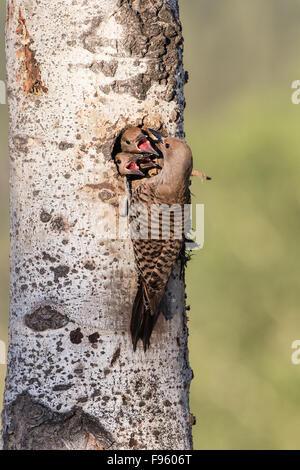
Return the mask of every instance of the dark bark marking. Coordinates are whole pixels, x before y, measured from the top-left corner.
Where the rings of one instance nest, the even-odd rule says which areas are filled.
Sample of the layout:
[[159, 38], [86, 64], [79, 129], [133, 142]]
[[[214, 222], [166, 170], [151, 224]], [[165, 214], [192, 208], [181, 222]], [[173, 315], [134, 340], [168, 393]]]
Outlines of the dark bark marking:
[[100, 16], [92, 19], [89, 29], [84, 33], [80, 36], [83, 42], [83, 47], [89, 51], [93, 53], [97, 52], [97, 48], [102, 45], [103, 41], [100, 36], [97, 35], [97, 30], [100, 25], [102, 19]]
[[138, 448], [138, 443], [136, 439], [134, 439], [134, 434], [133, 434], [130, 439], [129, 442], [129, 447], [132, 448], [136, 448], [134, 449]]
[[49, 253], [45, 252], [44, 253], [43, 251], [42, 256], [43, 261], [48, 261], [52, 263], [56, 262], [56, 258], [51, 256]]
[[95, 262], [93, 261], [88, 260], [88, 261], [85, 262], [84, 267], [86, 269], [90, 271], [94, 271], [96, 268]]
[[98, 62], [94, 62], [90, 67], [91, 70], [96, 73], [102, 72], [106, 77], [114, 77], [116, 73], [118, 67], [118, 63], [116, 60], [106, 61], [102, 61]]
[[61, 231], [66, 231], [70, 229], [70, 226], [68, 222], [61, 216], [56, 216], [56, 217], [52, 219], [51, 225], [51, 229], [54, 231], [63, 232]]
[[5, 407], [2, 417], [3, 421], [3, 448], [6, 450], [55, 450], [78, 449], [90, 449], [105, 450], [112, 446], [114, 440], [112, 436], [101, 424], [98, 420], [78, 407], [73, 407], [70, 411], [61, 413], [52, 410], [48, 407], [40, 403], [27, 392], [24, 392], [17, 397], [15, 401]]
[[70, 341], [74, 344], [79, 344], [81, 343], [83, 338], [83, 334], [81, 332], [80, 328], [77, 328], [77, 329], [70, 332]]
[[100, 182], [102, 183], [89, 184], [85, 185], [82, 189], [91, 189], [94, 191], [98, 191], [98, 197], [102, 202], [110, 204], [117, 207], [119, 206], [119, 197], [122, 193], [124, 196], [124, 188], [120, 185], [113, 186], [113, 185], [107, 182]]
[[121, 350], [120, 346], [119, 346], [116, 351], [115, 351], [111, 361], [110, 366], [113, 366], [116, 362], [119, 359]]
[[73, 387], [73, 384], [59, 384], [53, 387], [53, 389], [54, 393], [56, 391], [63, 392], [61, 391], [66, 391]]
[[43, 209], [40, 215], [40, 220], [44, 223], [48, 223], [51, 219], [52, 216], [48, 213], [45, 211]]
[[90, 188], [94, 190], [99, 190], [99, 191], [103, 189], [110, 190], [112, 192], [116, 191], [115, 190], [114, 186], [111, 184], [107, 182], [102, 182], [104, 183], [88, 184], [84, 186]]
[[196, 425], [197, 421], [195, 416], [194, 415], [190, 413], [190, 425], [192, 426]]
[[99, 333], [97, 332], [95, 333], [94, 333], [88, 336], [88, 339], [91, 344], [95, 344], [99, 342], [98, 341], [100, 337]]
[[[149, 59], [147, 73], [141, 73], [128, 80], [115, 80], [111, 83], [100, 87], [101, 91], [106, 94], [113, 92], [118, 94], [127, 93], [141, 100], [145, 100], [149, 90], [154, 83], [167, 85], [164, 98], [169, 101], [175, 98], [177, 85], [175, 75], [181, 65], [181, 58], [183, 46], [182, 27], [179, 19], [169, 5], [140, 0], [137, 10], [130, 0], [121, 0], [117, 5], [115, 16], [116, 21], [124, 27], [125, 38], [121, 41], [101, 37], [97, 30], [101, 20], [94, 17], [88, 31], [82, 35], [83, 47], [94, 53], [100, 52], [103, 47], [109, 46], [115, 48], [120, 56], [136, 58], [135, 65], [139, 66], [139, 59]], [[117, 69], [115, 62], [116, 61], [94, 63], [89, 67], [96, 73], [100, 71], [110, 77], [114, 77]], [[182, 83], [185, 83], [185, 75], [182, 71]], [[178, 118], [179, 122], [181, 118], [180, 112]]]
[[110, 84], [106, 85], [100, 86], [101, 91], [105, 94], [109, 94], [112, 91], [117, 94], [123, 94], [127, 93], [132, 95], [136, 98], [140, 100], [145, 100], [148, 92], [151, 87], [152, 83], [151, 79], [148, 75], [144, 74], [139, 74], [133, 78], [126, 80], [117, 80]]
[[112, 192], [108, 191], [110, 190], [106, 190], [102, 189], [98, 194], [99, 200], [100, 198], [103, 202], [107, 202], [116, 197], [116, 193]]
[[16, 135], [14, 135], [12, 139], [15, 149], [26, 154], [28, 153], [28, 140], [29, 140], [28, 136]]
[[67, 325], [69, 321], [68, 317], [60, 312], [59, 311], [56, 306], [50, 305], [44, 304], [46, 305], [40, 305], [34, 309], [31, 313], [25, 315], [24, 320], [26, 326], [35, 331], [39, 331], [54, 330], [62, 328]]
[[59, 149], [63, 151], [67, 150], [71, 148], [74, 148], [74, 144], [73, 143], [65, 142], [61, 141], [63, 142], [60, 142], [58, 148], [59, 146]]
[[51, 267], [50, 270], [54, 272], [54, 282], [58, 283], [60, 278], [62, 278], [67, 277], [68, 273], [69, 273], [70, 269], [68, 266], [62, 265], [60, 265], [55, 268]]

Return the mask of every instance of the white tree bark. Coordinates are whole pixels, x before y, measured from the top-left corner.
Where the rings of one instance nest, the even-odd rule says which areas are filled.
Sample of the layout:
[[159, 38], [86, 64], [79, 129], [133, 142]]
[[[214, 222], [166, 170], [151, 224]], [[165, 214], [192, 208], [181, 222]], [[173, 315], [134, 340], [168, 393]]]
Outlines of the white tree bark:
[[145, 355], [141, 347], [133, 354], [129, 329], [130, 317], [137, 279], [130, 239], [103, 239], [103, 233], [113, 233], [118, 199], [125, 194], [124, 180], [118, 176], [111, 154], [120, 132], [128, 125], [143, 125], [182, 136], [183, 94], [182, 39], [177, 0], [7, 0], [7, 63], [10, 124], [11, 190], [11, 296], [10, 339], [3, 419], [3, 447], [10, 449], [190, 449], [192, 444], [189, 405], [189, 389], [191, 370], [188, 363], [184, 284], [177, 268], [169, 284], [169, 300], [175, 315], [171, 322], [161, 317], [153, 335], [150, 349]]

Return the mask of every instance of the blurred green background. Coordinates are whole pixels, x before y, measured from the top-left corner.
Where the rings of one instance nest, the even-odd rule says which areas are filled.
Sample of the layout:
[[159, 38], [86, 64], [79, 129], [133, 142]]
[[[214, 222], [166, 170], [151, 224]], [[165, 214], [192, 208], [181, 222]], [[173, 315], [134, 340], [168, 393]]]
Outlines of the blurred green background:
[[[299, 427], [300, 419], [300, 367], [291, 363], [291, 343], [300, 337], [299, 237], [300, 233], [299, 138], [300, 107], [291, 103], [291, 82], [300, 78], [300, 4], [298, 0], [180, 0], [185, 40], [185, 68], [190, 72], [190, 81], [186, 88], [187, 106], [185, 116], [187, 139], [193, 150], [196, 168], [214, 177], [211, 182], [203, 184], [197, 179], [193, 183], [194, 203], [205, 203], [205, 247], [194, 254], [187, 271], [188, 300], [192, 307], [190, 315], [190, 358], [195, 375], [191, 391], [191, 408], [198, 421], [194, 429], [195, 449], [300, 449]], [[1, 143], [0, 168], [0, 339], [6, 340], [8, 308], [8, 182], [7, 133], [7, 107], [0, 105], [0, 139]], [[3, 37], [5, 0], [1, 0], [1, 51], [0, 80], [5, 78]], [[0, 366], [0, 396], [3, 388], [4, 367]]]

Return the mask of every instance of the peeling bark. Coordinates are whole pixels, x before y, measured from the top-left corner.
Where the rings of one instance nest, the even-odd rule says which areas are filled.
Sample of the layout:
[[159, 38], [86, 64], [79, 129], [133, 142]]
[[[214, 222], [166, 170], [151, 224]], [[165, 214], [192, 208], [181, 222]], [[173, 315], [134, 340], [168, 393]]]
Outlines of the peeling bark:
[[[20, 36], [21, 47], [17, 50], [16, 54], [17, 58], [23, 61], [23, 69], [21, 74], [18, 78], [20, 79], [23, 74], [25, 75], [24, 80], [24, 91], [29, 93], [38, 94], [43, 92], [47, 94], [48, 90], [42, 83], [41, 78], [41, 74], [40, 69], [35, 57], [35, 53], [32, 49], [33, 41], [29, 34], [28, 30], [26, 26], [26, 20], [23, 18], [21, 8], [19, 8], [18, 26], [16, 30], [16, 34]], [[8, 12], [8, 19], [10, 14], [11, 8]]]
[[11, 192], [11, 292], [10, 337], [3, 417], [3, 444], [5, 449], [191, 449], [191, 420], [189, 410], [189, 387], [192, 376], [188, 361], [184, 284], [177, 266], [168, 285], [167, 293], [172, 321], [160, 318], [153, 334], [150, 349], [145, 355], [141, 347], [133, 354], [129, 329], [131, 309], [136, 292], [137, 282], [131, 240], [114, 237], [104, 240], [103, 232], [114, 234], [115, 224], [125, 220], [118, 206], [120, 197], [127, 195], [124, 180], [119, 176], [112, 158], [117, 139], [124, 128], [131, 125], [146, 126], [183, 137], [184, 82], [185, 76], [182, 64], [182, 37], [177, 0], [104, 0], [100, 2], [81, 0], [7, 0], [8, 7], [6, 37], [10, 124]]

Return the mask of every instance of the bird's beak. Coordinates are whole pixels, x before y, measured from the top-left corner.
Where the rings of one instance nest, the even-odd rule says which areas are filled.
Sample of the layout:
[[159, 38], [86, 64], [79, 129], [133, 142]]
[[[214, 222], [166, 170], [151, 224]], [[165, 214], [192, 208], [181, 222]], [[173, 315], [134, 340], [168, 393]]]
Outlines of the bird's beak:
[[139, 168], [137, 164], [137, 162], [140, 157], [139, 156], [135, 156], [130, 159], [130, 160], [125, 166], [125, 168], [131, 172], [130, 174], [133, 175], [140, 176], [144, 177], [145, 175], [144, 174]]
[[153, 148], [148, 140], [147, 136], [146, 136], [143, 134], [141, 134], [141, 135], [137, 137], [136, 142], [137, 148], [140, 152], [150, 154], [152, 154], [156, 156], [159, 156], [159, 153]]
[[157, 131], [153, 130], [154, 129], [147, 128], [146, 130], [151, 134], [157, 139], [158, 143], [163, 143], [163, 138], [165, 138], [162, 134]]
[[161, 169], [162, 168], [149, 157], [145, 156], [145, 157], [140, 158], [138, 162], [141, 169], [144, 170], [148, 170], [153, 168], [157, 168]]

